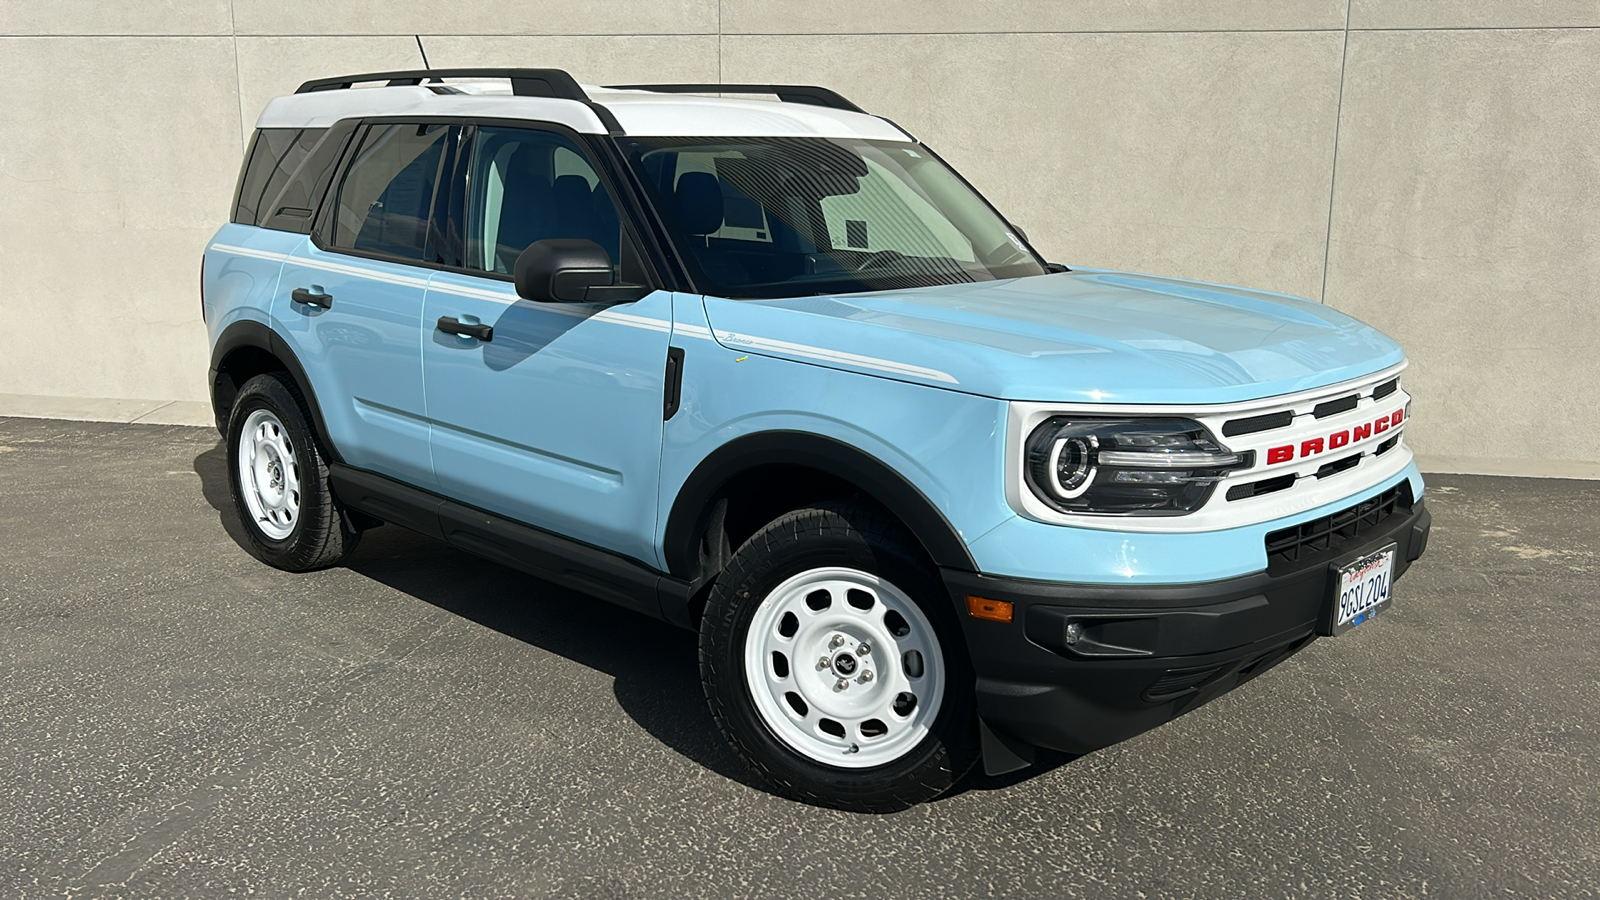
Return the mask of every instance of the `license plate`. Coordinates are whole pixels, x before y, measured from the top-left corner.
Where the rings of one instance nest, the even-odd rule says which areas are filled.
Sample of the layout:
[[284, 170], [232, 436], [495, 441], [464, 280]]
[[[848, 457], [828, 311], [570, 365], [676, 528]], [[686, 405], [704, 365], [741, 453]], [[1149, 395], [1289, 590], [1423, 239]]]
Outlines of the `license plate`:
[[1338, 569], [1329, 614], [1325, 620], [1328, 634], [1338, 635], [1371, 619], [1390, 605], [1396, 545], [1392, 544]]

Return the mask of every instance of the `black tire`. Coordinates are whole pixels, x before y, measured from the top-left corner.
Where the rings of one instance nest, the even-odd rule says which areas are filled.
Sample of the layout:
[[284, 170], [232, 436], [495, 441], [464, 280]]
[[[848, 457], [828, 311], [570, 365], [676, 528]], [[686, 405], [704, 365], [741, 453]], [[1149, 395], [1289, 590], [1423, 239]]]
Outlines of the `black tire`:
[[[359, 541], [359, 533], [348, 530], [329, 487], [327, 457], [309, 425], [303, 397], [297, 385], [284, 373], [268, 373], [252, 377], [240, 390], [232, 407], [227, 430], [228, 471], [232, 497], [251, 551], [261, 560], [277, 568], [295, 572], [315, 570], [338, 564], [352, 552]], [[264, 532], [245, 499], [239, 463], [244, 426], [252, 414], [263, 409], [277, 418], [287, 435], [299, 476], [299, 513], [286, 537], [278, 538]]]
[[[739, 548], [710, 593], [699, 630], [699, 657], [703, 687], [715, 721], [737, 754], [776, 792], [812, 804], [851, 811], [877, 813], [899, 811], [943, 794], [970, 769], [978, 757], [973, 674], [953, 608], [936, 574], [903, 526], [883, 511], [865, 504], [840, 500], [788, 513], [761, 529]], [[744, 648], [753, 616], [769, 593], [792, 576], [822, 567], [848, 567], [886, 579], [915, 603], [935, 629], [946, 672], [944, 697], [925, 738], [895, 760], [868, 768], [849, 768], [817, 762], [786, 745], [761, 718], [745, 677]]]

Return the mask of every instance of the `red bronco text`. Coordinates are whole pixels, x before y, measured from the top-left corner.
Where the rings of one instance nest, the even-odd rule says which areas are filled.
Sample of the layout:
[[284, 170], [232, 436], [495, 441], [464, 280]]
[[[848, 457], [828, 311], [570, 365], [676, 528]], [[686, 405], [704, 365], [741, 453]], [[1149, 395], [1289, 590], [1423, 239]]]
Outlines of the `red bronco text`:
[[1266, 461], [1268, 465], [1283, 463], [1298, 458], [1304, 458], [1335, 450], [1385, 432], [1402, 424], [1405, 417], [1405, 409], [1398, 409], [1371, 422], [1333, 433], [1327, 436], [1307, 439], [1297, 445], [1291, 444], [1268, 448]]

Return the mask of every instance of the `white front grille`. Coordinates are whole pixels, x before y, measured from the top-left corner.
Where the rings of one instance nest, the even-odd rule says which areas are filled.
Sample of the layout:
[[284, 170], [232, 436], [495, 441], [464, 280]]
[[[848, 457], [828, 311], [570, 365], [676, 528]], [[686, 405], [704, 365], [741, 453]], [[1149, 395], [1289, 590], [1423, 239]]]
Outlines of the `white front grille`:
[[[1397, 475], [1411, 462], [1412, 453], [1399, 438], [1404, 429], [1410, 397], [1402, 388], [1375, 399], [1374, 390], [1398, 378], [1404, 363], [1373, 375], [1312, 391], [1241, 403], [1203, 406], [1065, 405], [1029, 402], [1012, 402], [1008, 432], [1006, 491], [1009, 503], [1021, 514], [1041, 521], [1112, 530], [1155, 532], [1188, 532], [1217, 530], [1277, 519], [1350, 497]], [[1025, 442], [1035, 427], [1052, 416], [1077, 414], [1087, 416], [1182, 417], [1202, 423], [1228, 451], [1254, 453], [1252, 466], [1229, 473], [1199, 510], [1180, 516], [1115, 516], [1061, 513], [1044, 504], [1023, 482]]]

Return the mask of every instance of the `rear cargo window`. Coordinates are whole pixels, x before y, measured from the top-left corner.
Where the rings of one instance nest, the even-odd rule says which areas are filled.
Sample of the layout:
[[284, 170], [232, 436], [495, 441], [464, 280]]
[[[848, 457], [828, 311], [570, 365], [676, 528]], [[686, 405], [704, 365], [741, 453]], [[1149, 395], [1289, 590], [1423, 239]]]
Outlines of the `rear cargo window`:
[[327, 129], [261, 129], [257, 131], [241, 182], [238, 200], [233, 218], [234, 223], [250, 225], [263, 224], [273, 211], [267, 208], [282, 190], [294, 172], [309, 155]]

